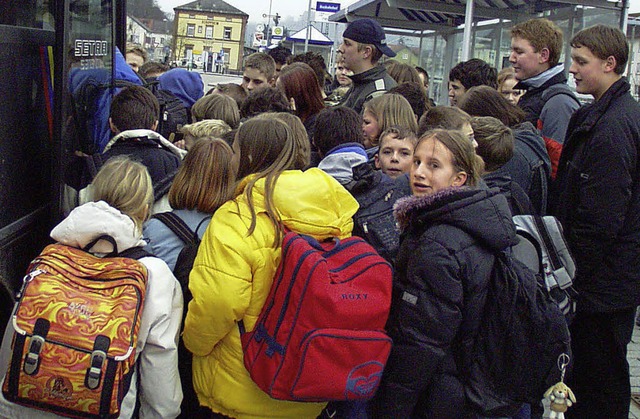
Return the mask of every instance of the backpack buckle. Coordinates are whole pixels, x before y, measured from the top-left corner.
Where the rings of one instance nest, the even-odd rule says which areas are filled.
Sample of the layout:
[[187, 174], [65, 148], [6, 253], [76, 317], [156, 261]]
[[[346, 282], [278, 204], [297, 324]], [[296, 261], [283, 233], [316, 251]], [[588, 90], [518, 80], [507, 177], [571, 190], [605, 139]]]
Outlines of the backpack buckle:
[[24, 372], [28, 375], [32, 375], [36, 373], [39, 365], [40, 358], [40, 354], [43, 348], [45, 341], [43, 337], [37, 335], [33, 335], [31, 339], [28, 351], [25, 357], [24, 366]]
[[45, 339], [49, 331], [50, 323], [48, 320], [42, 318], [38, 318], [35, 323], [32, 336], [31, 337], [28, 350], [24, 362], [23, 370], [28, 375], [33, 375], [37, 373], [40, 362], [40, 354], [43, 349], [45, 343]]
[[106, 359], [106, 352], [99, 350], [94, 350], [91, 355], [90, 367], [88, 368], [86, 377], [85, 382], [87, 388], [94, 390], [98, 388], [100, 384], [102, 373], [102, 367]]
[[90, 389], [93, 390], [97, 389], [100, 385], [102, 376], [102, 369], [107, 358], [107, 352], [110, 345], [110, 339], [103, 335], [98, 335], [96, 338], [90, 360], [90, 365], [86, 372], [85, 381], [85, 386]]

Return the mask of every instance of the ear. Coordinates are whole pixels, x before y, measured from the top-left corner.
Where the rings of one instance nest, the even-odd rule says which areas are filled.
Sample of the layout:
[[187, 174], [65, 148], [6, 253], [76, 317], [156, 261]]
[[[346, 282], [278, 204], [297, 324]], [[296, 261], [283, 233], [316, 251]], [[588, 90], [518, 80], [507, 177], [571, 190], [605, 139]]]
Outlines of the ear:
[[159, 120], [156, 120], [151, 129], [152, 131], [156, 131], [157, 128], [159, 124]]
[[464, 186], [466, 182], [468, 176], [466, 172], [462, 171], [461, 171], [454, 175], [454, 177], [453, 181], [451, 185], [451, 186], [455, 186], [457, 187]]
[[608, 56], [604, 62], [604, 72], [607, 73], [614, 72], [617, 65], [617, 61], [615, 57], [613, 56]]
[[381, 167], [379, 161], [379, 155], [376, 153], [374, 156], [374, 160], [375, 168], [377, 169], [381, 169]]
[[295, 99], [292, 96], [289, 100], [291, 109], [292, 111], [296, 111], [297, 110], [296, 105]]
[[277, 78], [276, 77], [272, 77], [274, 78], [269, 79], [268, 83], [270, 86], [271, 87], [277, 87], [275, 86]]
[[112, 118], [109, 118], [109, 124], [111, 131], [115, 134], [117, 134], [119, 131], [117, 127], [115, 125], [112, 120]]
[[368, 59], [369, 58], [371, 57], [372, 53], [372, 47], [368, 46], [366, 46], [363, 50], [363, 57]]
[[567, 387], [568, 395], [569, 395], [569, 399], [574, 403], [576, 403], [576, 399], [574, 394], [571, 389]]
[[539, 58], [540, 63], [544, 63], [549, 61], [550, 56], [550, 52], [548, 48], [542, 48], [539, 53], [540, 53], [540, 60]]

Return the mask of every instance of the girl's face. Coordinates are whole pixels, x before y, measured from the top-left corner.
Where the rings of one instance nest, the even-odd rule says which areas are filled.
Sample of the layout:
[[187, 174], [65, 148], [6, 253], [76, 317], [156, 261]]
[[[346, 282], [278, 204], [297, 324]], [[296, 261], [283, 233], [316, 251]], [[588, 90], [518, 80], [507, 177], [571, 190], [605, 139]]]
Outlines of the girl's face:
[[457, 171], [453, 164], [453, 154], [439, 141], [435, 137], [431, 137], [419, 143], [413, 154], [413, 163], [411, 167], [410, 175], [411, 187], [413, 195], [419, 196], [424, 195], [430, 195], [452, 186], [458, 187], [464, 185], [468, 175], [463, 171]]
[[377, 119], [375, 117], [369, 110], [365, 109], [363, 116], [363, 122], [362, 127], [364, 139], [363, 144], [367, 149], [377, 145], [379, 136], [381, 132]]
[[499, 87], [499, 91], [502, 95], [507, 100], [514, 105], [517, 105], [519, 98], [524, 94], [523, 90], [514, 89], [514, 87], [517, 83], [517, 80], [513, 78], [509, 78], [504, 81]]
[[347, 86], [351, 85], [352, 81], [351, 80], [348, 76], [353, 74], [351, 71], [346, 68], [343, 61], [340, 61], [336, 66], [336, 77], [338, 82], [340, 86]]

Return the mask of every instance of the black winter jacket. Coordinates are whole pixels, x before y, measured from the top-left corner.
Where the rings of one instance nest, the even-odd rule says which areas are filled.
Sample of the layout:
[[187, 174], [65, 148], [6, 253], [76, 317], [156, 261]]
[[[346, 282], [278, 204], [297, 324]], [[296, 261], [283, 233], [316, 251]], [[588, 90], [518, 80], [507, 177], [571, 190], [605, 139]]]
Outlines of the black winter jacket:
[[351, 182], [343, 185], [353, 196], [358, 202], [360, 206], [354, 217], [353, 235], [361, 237], [374, 247], [378, 253], [393, 265], [399, 248], [400, 233], [393, 214], [393, 206], [398, 199], [411, 194], [410, 188], [406, 175], [401, 176], [395, 181], [380, 171], [376, 170], [368, 163], [363, 163], [353, 168], [353, 178]]
[[552, 213], [562, 223], [569, 246], [576, 261], [577, 270], [574, 282], [578, 293], [577, 310], [588, 312], [606, 312], [631, 308], [640, 304], [640, 169], [639, 164], [640, 142], [640, 106], [630, 95], [630, 85], [624, 77], [610, 87], [600, 99], [579, 109], [571, 118], [555, 184]]
[[468, 359], [484, 308], [488, 283], [494, 263], [494, 254], [516, 243], [515, 229], [505, 197], [497, 189], [447, 188], [433, 195], [402, 198], [396, 205], [396, 215], [402, 231], [400, 249], [397, 259], [392, 305], [387, 327], [394, 344], [374, 404], [374, 416], [382, 418], [409, 418], [415, 415], [425, 417], [458, 418], [463, 416], [465, 400], [462, 374], [467, 370]]
[[362, 73], [356, 74], [350, 77], [352, 81], [352, 86], [347, 93], [344, 100], [339, 105], [344, 106], [354, 109], [357, 113], [361, 113], [365, 102], [376, 96], [384, 93], [397, 85], [394, 79], [390, 77], [386, 71], [385, 67], [381, 65], [377, 66]]

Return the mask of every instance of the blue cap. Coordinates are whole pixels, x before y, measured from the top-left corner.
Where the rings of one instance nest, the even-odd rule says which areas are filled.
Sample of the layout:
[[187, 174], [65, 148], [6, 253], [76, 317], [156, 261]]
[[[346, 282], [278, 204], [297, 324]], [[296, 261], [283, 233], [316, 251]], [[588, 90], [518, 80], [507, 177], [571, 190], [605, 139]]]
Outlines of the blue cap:
[[391, 57], [395, 57], [396, 53], [387, 46], [385, 35], [383, 28], [379, 25], [377, 21], [367, 18], [352, 21], [345, 30], [343, 34], [343, 38], [347, 38], [360, 43], [373, 45], [385, 55]]

